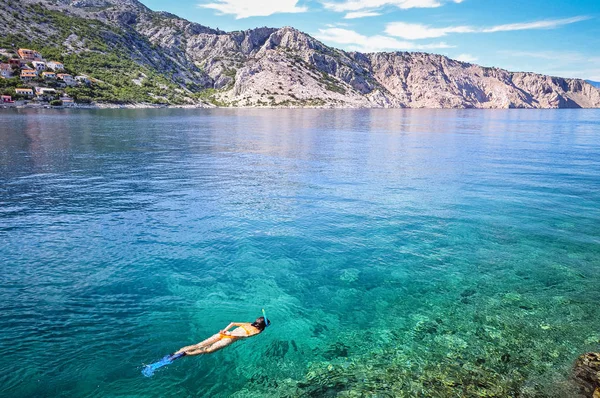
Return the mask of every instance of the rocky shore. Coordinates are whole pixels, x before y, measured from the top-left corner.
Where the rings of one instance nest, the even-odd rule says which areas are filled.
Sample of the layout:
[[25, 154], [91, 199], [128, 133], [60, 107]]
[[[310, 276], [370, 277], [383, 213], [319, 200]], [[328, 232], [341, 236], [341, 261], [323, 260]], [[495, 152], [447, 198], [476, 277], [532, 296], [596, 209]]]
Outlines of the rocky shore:
[[576, 382], [581, 387], [581, 391], [585, 397], [594, 398], [600, 398], [600, 353], [589, 352], [580, 356], [575, 363], [573, 375]]

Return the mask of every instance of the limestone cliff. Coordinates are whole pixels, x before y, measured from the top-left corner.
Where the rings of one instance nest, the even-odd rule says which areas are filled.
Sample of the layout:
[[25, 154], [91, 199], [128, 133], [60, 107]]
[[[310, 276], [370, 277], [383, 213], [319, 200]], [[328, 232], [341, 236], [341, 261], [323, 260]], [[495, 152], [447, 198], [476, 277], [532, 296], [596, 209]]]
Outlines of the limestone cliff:
[[[22, 0], [17, 3], [40, 5], [45, 8], [88, 20], [96, 20], [111, 27], [111, 35], [126, 37], [131, 58], [171, 80], [189, 100], [201, 104], [205, 102], [226, 106], [292, 106], [371, 107], [458, 108], [600, 108], [600, 90], [583, 80], [552, 77], [531, 73], [513, 72], [456, 61], [440, 55], [402, 52], [364, 54], [344, 51], [329, 47], [308, 35], [293, 28], [258, 28], [246, 31], [226, 32], [196, 24], [168, 13], [151, 11], [136, 0]], [[0, 5], [0, 28], [19, 33], [25, 33], [37, 40], [47, 39], [53, 30], [52, 25], [35, 30], [14, 15], [15, 0], [6, 0], [6, 5]], [[56, 44], [68, 51], [93, 51], [86, 47], [86, 38], [75, 34]]]

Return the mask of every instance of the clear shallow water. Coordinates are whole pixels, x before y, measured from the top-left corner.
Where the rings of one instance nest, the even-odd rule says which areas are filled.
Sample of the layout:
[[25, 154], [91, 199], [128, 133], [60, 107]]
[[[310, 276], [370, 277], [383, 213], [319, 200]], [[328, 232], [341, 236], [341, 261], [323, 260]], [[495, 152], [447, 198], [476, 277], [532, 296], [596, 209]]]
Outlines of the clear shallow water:
[[[574, 396], [566, 380], [572, 361], [582, 352], [600, 347], [600, 111], [582, 110], [544, 111], [314, 110], [170, 110], [40, 111], [0, 111], [0, 396], [20, 397], [193, 396], [484, 396]], [[213, 334], [231, 321], [252, 321], [265, 306], [274, 324], [264, 334], [207, 357], [183, 358], [148, 380], [140, 374], [141, 365]]]

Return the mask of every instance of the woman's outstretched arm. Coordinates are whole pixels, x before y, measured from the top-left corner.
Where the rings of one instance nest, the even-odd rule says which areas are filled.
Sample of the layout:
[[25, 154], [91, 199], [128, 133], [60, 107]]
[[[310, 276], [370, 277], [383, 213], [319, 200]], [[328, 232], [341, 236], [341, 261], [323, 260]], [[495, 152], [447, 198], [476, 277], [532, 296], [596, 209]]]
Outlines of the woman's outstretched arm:
[[225, 329], [221, 330], [221, 332], [225, 332], [227, 331], [231, 328], [235, 326], [238, 327], [246, 323], [231, 322]]

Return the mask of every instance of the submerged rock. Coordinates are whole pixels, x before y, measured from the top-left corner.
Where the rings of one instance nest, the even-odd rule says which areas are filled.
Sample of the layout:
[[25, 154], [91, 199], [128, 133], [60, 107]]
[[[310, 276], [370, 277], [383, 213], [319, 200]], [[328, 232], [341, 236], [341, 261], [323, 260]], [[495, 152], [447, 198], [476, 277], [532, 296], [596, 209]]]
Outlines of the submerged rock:
[[336, 342], [335, 344], [330, 345], [328, 349], [323, 353], [323, 355], [327, 360], [331, 360], [335, 358], [342, 358], [348, 357], [348, 353], [349, 347], [344, 344], [340, 342]]
[[275, 340], [271, 344], [264, 354], [269, 357], [281, 359], [285, 357], [285, 356], [289, 350], [289, 341]]
[[600, 353], [587, 353], [580, 356], [576, 361], [574, 366], [573, 375], [576, 382], [580, 385], [582, 393], [587, 397], [600, 398]]
[[357, 281], [359, 277], [360, 271], [356, 269], [350, 268], [351, 269], [347, 269], [343, 270], [341, 276], [340, 275], [340, 280], [347, 283], [351, 283]]

